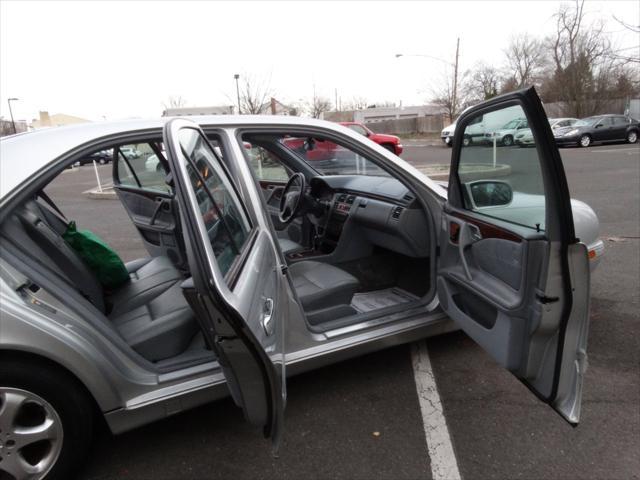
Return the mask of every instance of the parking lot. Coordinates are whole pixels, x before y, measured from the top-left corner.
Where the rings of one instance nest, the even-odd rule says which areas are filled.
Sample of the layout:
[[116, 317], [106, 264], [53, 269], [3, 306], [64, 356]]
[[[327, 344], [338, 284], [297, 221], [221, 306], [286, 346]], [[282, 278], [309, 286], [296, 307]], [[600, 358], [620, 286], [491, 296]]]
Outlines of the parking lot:
[[[598, 214], [606, 249], [603, 261], [592, 278], [591, 330], [589, 340], [589, 368], [585, 381], [581, 425], [573, 429], [547, 407], [536, 401], [526, 388], [499, 367], [463, 333], [452, 333], [426, 341], [457, 465], [462, 478], [560, 478], [617, 479], [640, 478], [640, 315], [640, 147], [618, 145], [561, 150], [572, 196], [590, 204]], [[432, 464], [425, 438], [425, 427], [416, 389], [410, 346], [402, 346], [342, 363], [290, 379], [284, 442], [278, 459], [272, 458], [269, 444], [260, 438], [260, 433], [243, 423], [242, 414], [228, 398], [116, 437], [98, 431], [83, 479], [132, 478], [408, 478], [432, 478]], [[81, 225], [107, 238], [126, 260], [145, 255], [136, 232], [121, 210], [122, 222], [98, 221], [101, 209], [120, 210], [119, 202], [111, 200], [90, 200], [78, 194], [96, 185], [93, 169], [89, 166], [63, 174], [47, 192]], [[405, 142], [404, 159], [417, 166], [448, 163], [451, 150], [419, 139]], [[108, 179], [110, 166], [100, 167], [102, 178]]]

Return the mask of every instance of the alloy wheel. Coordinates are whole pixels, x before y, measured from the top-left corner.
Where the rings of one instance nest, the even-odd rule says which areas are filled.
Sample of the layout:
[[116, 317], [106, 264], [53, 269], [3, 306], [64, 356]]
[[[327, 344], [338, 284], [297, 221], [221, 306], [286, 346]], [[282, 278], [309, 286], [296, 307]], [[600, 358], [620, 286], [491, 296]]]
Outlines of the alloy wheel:
[[591, 138], [587, 135], [583, 135], [580, 139], [580, 145], [583, 147], [587, 147], [589, 146], [591, 142]]
[[16, 480], [29, 479], [41, 479], [49, 472], [56, 462], [62, 449], [63, 437], [63, 429], [60, 417], [50, 403], [34, 393], [20, 389], [3, 387], [0, 391], [0, 474], [5, 472]]
[[513, 142], [513, 140], [511, 136], [509, 135], [507, 135], [503, 138], [502, 143], [505, 146], [511, 146]]
[[632, 143], [632, 144], [636, 142], [638, 138], [637, 132], [633, 131], [627, 135], [627, 139], [628, 143]]

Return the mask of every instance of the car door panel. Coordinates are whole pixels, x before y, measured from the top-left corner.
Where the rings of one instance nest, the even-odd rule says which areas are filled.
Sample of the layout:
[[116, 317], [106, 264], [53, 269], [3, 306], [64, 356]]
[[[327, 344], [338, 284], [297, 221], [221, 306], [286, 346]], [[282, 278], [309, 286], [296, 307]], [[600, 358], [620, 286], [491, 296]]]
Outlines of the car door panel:
[[[234, 401], [242, 408], [247, 421], [261, 428], [264, 435], [271, 438], [276, 447], [280, 439], [286, 390], [284, 366], [284, 324], [288, 309], [287, 281], [267, 223], [261, 213], [250, 216], [224, 165], [196, 124], [187, 120], [173, 119], [164, 126], [164, 138], [181, 212], [188, 261], [196, 294], [190, 293], [190, 302], [197, 302], [200, 315], [198, 320], [207, 341], [216, 352]], [[227, 151], [224, 156], [227, 163], [234, 161]]]
[[[575, 424], [579, 421], [580, 394], [586, 358], [586, 335], [588, 323], [588, 297], [589, 273], [586, 249], [575, 237], [569, 196], [561, 161], [545, 114], [535, 90], [531, 88], [494, 99], [472, 108], [461, 117], [454, 142], [448, 200], [443, 212], [439, 238], [440, 250], [438, 265], [437, 292], [443, 309], [463, 330], [498, 362], [528, 386], [538, 397], [552, 406], [570, 423]], [[492, 169], [481, 164], [482, 152], [463, 145], [465, 128], [481, 115], [484, 119], [515, 107], [525, 113], [536, 140], [536, 151], [522, 153], [522, 149], [499, 152], [500, 158], [509, 168], [502, 178], [494, 179]], [[485, 171], [486, 179], [478, 179], [479, 172]]]

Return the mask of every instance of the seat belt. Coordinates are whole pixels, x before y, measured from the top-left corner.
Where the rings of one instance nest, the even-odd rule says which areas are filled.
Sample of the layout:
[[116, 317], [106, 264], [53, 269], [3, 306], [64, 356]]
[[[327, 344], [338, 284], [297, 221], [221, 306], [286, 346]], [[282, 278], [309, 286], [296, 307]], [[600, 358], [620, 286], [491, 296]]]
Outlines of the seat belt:
[[68, 220], [64, 214], [62, 212], [46, 193], [42, 189], [37, 195], [37, 197], [39, 197], [43, 199], [53, 210], [61, 216], [64, 220], [68, 225]]

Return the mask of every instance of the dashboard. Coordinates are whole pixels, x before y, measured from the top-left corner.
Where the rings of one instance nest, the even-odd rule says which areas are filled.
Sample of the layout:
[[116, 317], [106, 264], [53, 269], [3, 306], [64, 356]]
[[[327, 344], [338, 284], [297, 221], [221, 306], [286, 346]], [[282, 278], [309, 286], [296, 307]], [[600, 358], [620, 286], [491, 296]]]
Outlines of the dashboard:
[[[429, 234], [427, 217], [422, 207], [416, 200], [414, 194], [396, 179], [387, 177], [345, 176], [332, 176], [314, 177], [310, 182], [310, 194], [319, 204], [323, 205], [324, 220], [321, 224], [322, 241], [320, 248], [323, 253], [331, 253], [341, 245], [348, 244], [352, 239], [413, 257], [425, 257], [429, 255]], [[348, 236], [342, 234], [347, 228], [351, 231]]]

